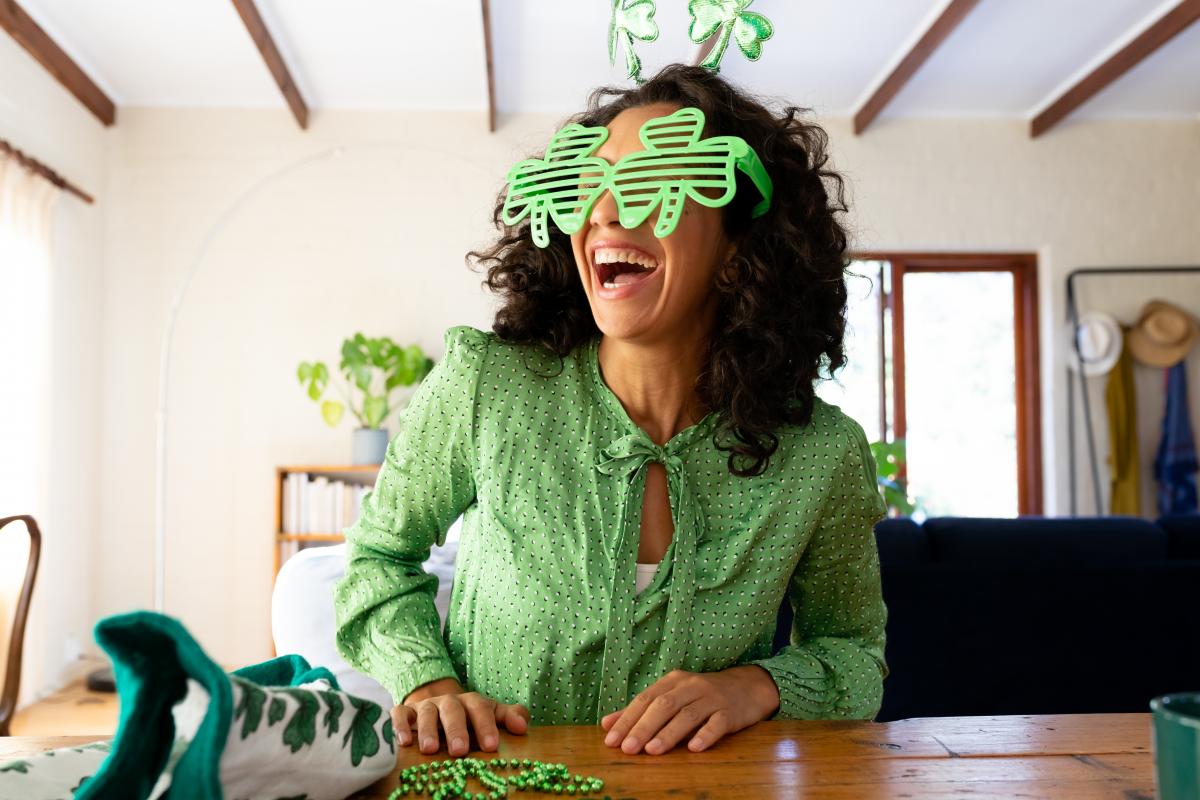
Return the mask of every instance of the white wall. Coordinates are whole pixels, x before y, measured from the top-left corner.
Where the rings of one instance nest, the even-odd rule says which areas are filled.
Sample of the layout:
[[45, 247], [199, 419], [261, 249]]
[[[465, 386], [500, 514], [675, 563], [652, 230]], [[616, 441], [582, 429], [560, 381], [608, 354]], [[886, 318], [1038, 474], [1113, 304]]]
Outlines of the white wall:
[[[44, 546], [27, 633], [21, 703], [79, 672], [77, 649], [90, 642], [93, 611], [94, 552], [104, 546], [98, 519], [100, 398], [102, 385], [101, 304], [104, 276], [102, 218], [107, 209], [105, 191], [107, 129], [7, 35], [0, 37], [0, 137], [50, 166], [96, 198], [96, 205], [87, 205], [70, 194], [58, 198], [51, 296], [50, 434], [45, 496], [27, 509], [0, 508], [0, 516], [34, 512], [44, 533]], [[7, 625], [0, 624], [7, 643]], [[18, 376], [0, 375], [1, 382]]]
[[[279, 464], [348, 462], [351, 425], [349, 415], [338, 429], [328, 429], [295, 380], [297, 363], [321, 357], [335, 369], [341, 340], [357, 331], [420, 344], [436, 358], [443, 354], [442, 333], [454, 323], [490, 327], [491, 305], [462, 256], [488, 236], [491, 204], [510, 161], [543, 136], [514, 147], [529, 123], [507, 126], [500, 135], [488, 135], [482, 113], [315, 113], [309, 132], [300, 132], [289, 114], [273, 111], [123, 109], [112, 152], [106, 260], [112, 267], [106, 288], [105, 363], [101, 520], [106, 546], [97, 559], [96, 615], [152, 605], [155, 429], [160, 343], [169, 304], [206, 237], [213, 237], [182, 306], [175, 333], [169, 403], [167, 612], [181, 617], [219, 660], [234, 666], [269, 655], [268, 601], [271, 586], [274, 467]], [[287, 166], [337, 144], [346, 147], [343, 155]], [[226, 225], [213, 226], [248, 189], [251, 193]]]
[[[1069, 513], [1065, 367], [1057, 346], [1065, 318], [1065, 279], [1079, 267], [1200, 265], [1200, 125], [1193, 121], [1068, 121], [1036, 140], [1029, 139], [1025, 122], [993, 120], [883, 120], [856, 138], [847, 119], [829, 123], [836, 160], [854, 184], [853, 207], [859, 247], [865, 250], [1025, 251], [1038, 253], [1041, 336], [1041, 371], [1045, 514]], [[1079, 311], [1103, 310], [1132, 325], [1146, 299], [1168, 298], [1200, 316], [1200, 274], [1186, 277], [1080, 279]], [[1138, 365], [1144, 512], [1154, 515], [1151, 469], [1163, 412], [1162, 371]], [[1092, 378], [1089, 385], [1103, 496], [1107, 498], [1104, 378]], [[1079, 394], [1077, 390], [1078, 512], [1094, 513]], [[1200, 423], [1200, 349], [1196, 347], [1188, 359], [1192, 418]]]
[[[328, 430], [294, 381], [297, 362], [318, 357], [334, 362], [340, 339], [356, 331], [418, 343], [440, 357], [444, 329], [459, 322], [489, 328], [492, 305], [462, 261], [465, 251], [487, 239], [491, 202], [512, 160], [543, 145], [557, 118], [531, 115], [502, 120], [501, 131], [490, 135], [477, 113], [319, 112], [303, 133], [284, 111], [122, 109], [108, 165], [104, 350], [101, 525], [96, 567], [95, 616], [151, 604], [153, 580], [154, 425], [160, 340], [170, 300], [207, 234], [239, 195], [285, 165], [336, 144], [347, 147], [344, 156], [306, 164], [265, 184], [217, 231], [180, 314], [176, 332], [170, 402], [168, 612], [180, 616], [221, 661], [235, 666], [269, 655], [268, 603], [270, 590], [273, 471], [276, 464], [346, 460], [351, 426]], [[882, 121], [857, 138], [846, 120], [826, 120], [835, 142], [835, 162], [852, 180], [856, 247], [889, 250], [1036, 251], [1040, 262], [1043, 415], [1047, 513], [1065, 513], [1065, 411], [1061, 360], [1052, 345], [1062, 318], [1064, 275], [1079, 266], [1199, 263], [1200, 125], [1165, 121], [1069, 123], [1033, 142], [1022, 122], [977, 120]], [[1116, 314], [1129, 320], [1143, 300], [1160, 293], [1180, 300], [1183, 289], [1162, 284], [1109, 293]], [[1151, 430], [1162, 410], [1143, 407], [1143, 427]]]

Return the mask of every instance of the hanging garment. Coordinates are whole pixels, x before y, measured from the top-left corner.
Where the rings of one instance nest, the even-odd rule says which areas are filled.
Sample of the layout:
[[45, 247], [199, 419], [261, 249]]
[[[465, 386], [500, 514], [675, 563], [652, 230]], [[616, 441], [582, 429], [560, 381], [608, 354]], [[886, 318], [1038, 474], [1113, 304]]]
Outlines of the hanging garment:
[[329, 669], [312, 667], [300, 656], [288, 655], [228, 673], [211, 660], [177, 620], [149, 612], [136, 612], [102, 619], [95, 628], [96, 641], [112, 659], [121, 708], [117, 733], [113, 741], [64, 748], [0, 763], [0, 800], [273, 800], [286, 797], [310, 800], [341, 800], [389, 774], [395, 766], [395, 742], [388, 708], [341, 691]]
[[1167, 370], [1166, 385], [1166, 410], [1163, 422], [1163, 433], [1155, 462], [1155, 475], [1158, 481], [1158, 509], [1160, 514], [1194, 512], [1198, 509], [1196, 475], [1198, 468], [1197, 453], [1189, 413], [1184, 360]]
[[[1132, 356], [1128, 347], [1123, 345], [1115, 367], [1109, 374], [1106, 385], [1106, 402], [1108, 415], [1111, 514], [1141, 515], [1140, 484], [1140, 463], [1137, 433], [1137, 408]], [[1122, 325], [1122, 335], [1127, 339], [1130, 328]]]

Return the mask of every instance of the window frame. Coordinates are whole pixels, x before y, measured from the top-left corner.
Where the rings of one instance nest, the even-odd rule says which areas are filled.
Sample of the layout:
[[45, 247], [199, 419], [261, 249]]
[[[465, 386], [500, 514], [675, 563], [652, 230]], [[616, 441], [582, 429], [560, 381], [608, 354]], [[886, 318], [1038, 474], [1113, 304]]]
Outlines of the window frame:
[[[890, 428], [892, 441], [906, 436], [903, 278], [908, 273], [965, 272], [1009, 272], [1013, 279], [1014, 341], [1018, 515], [1039, 515], [1043, 513], [1043, 486], [1039, 351], [1037, 257], [1036, 253], [984, 253], [868, 251], [853, 251], [847, 256], [853, 261], [881, 261], [889, 271], [890, 291], [879, 289], [880, 349], [881, 434], [886, 440]], [[892, 350], [888, 354], [883, 322], [885, 311], [891, 312], [890, 341]], [[889, 356], [892, 374], [892, 396], [888, 398], [884, 376]], [[894, 416], [890, 427], [887, 423], [888, 399]]]

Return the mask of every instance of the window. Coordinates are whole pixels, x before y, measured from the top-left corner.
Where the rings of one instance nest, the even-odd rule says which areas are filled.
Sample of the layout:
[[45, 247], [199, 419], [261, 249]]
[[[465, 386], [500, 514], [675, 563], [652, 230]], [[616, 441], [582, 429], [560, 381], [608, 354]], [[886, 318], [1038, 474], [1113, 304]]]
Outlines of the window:
[[50, 404], [48, 338], [50, 315], [50, 274], [51, 226], [54, 203], [59, 193], [56, 187], [0, 149], [0, 444], [0, 516], [42, 511], [45, 442]]
[[849, 294], [847, 346], [848, 365], [830, 381], [819, 385], [818, 393], [862, 423], [870, 441], [905, 441], [906, 457], [903, 474], [919, 508], [928, 516], [1010, 516], [1042, 513], [1037, 340], [1036, 259], [1033, 255], [863, 254], [854, 258], [847, 284]]

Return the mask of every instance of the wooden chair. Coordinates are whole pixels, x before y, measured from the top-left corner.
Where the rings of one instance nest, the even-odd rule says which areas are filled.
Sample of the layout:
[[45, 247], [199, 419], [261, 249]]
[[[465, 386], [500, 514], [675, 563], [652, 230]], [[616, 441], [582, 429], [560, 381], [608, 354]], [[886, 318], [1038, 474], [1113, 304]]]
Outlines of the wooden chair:
[[0, 536], [9, 522], [24, 521], [30, 540], [26, 572], [14, 615], [3, 685], [0, 691], [0, 736], [10, 736], [10, 723], [14, 714], [19, 691], [24, 633], [40, 554], [41, 534], [34, 517], [25, 515], [0, 518]]

